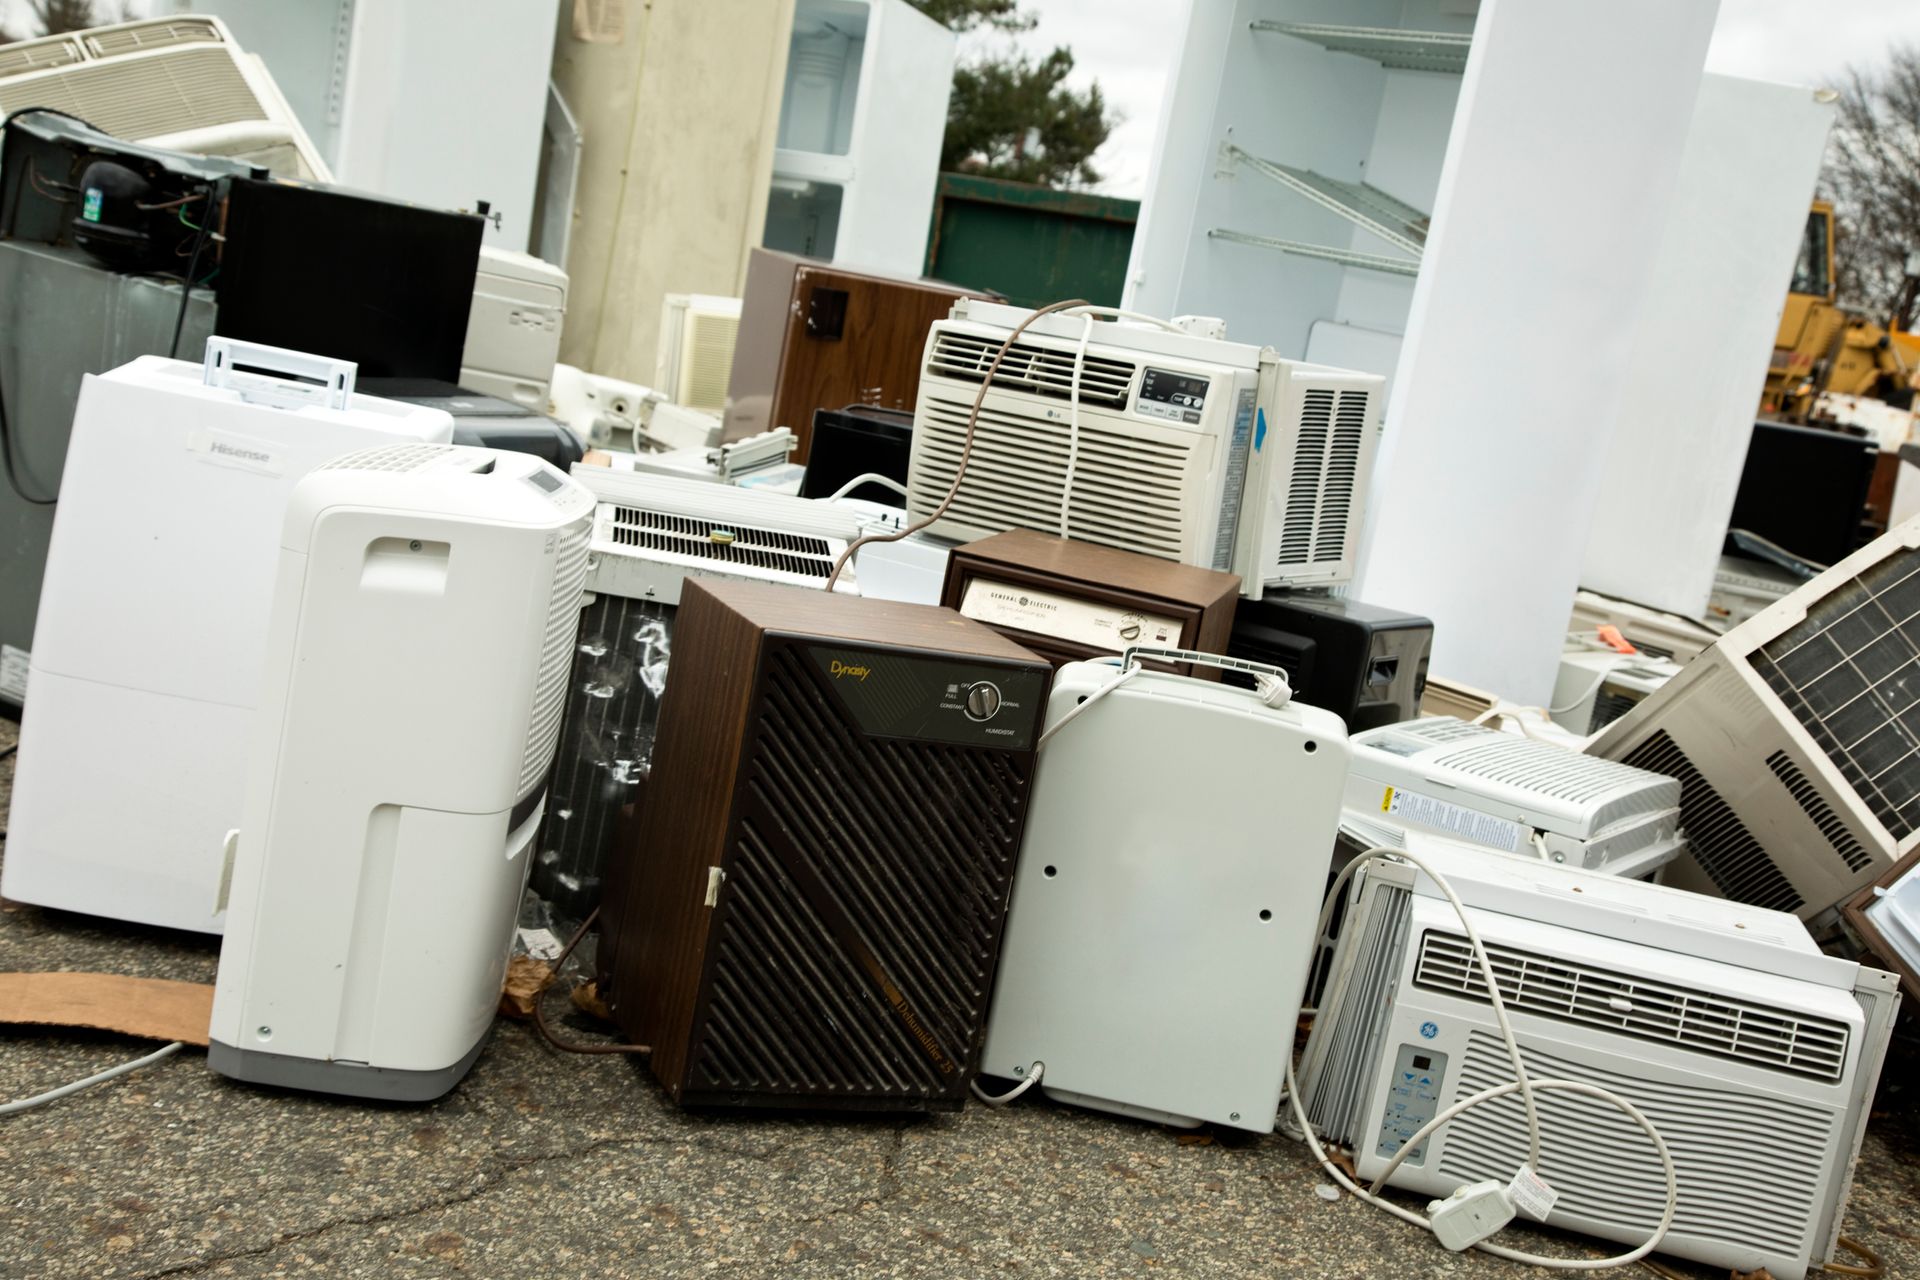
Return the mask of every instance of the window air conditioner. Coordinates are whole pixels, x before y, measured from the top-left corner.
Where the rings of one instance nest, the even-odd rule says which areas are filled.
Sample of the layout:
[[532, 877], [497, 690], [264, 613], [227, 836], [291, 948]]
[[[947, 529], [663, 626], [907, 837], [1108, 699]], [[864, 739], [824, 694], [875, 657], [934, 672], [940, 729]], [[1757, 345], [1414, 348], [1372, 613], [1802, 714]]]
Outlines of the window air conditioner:
[[[1489, 955], [1530, 1076], [1581, 1080], [1619, 1093], [1651, 1119], [1669, 1146], [1678, 1174], [1677, 1215], [1659, 1251], [1714, 1266], [1797, 1278], [1833, 1257], [1855, 1161], [1899, 1000], [1893, 975], [1823, 954], [1794, 917], [1646, 883], [1462, 851], [1424, 854], [1459, 894]], [[1370, 1182], [1418, 1129], [1455, 1101], [1513, 1079], [1509, 1057], [1459, 918], [1431, 881], [1402, 862], [1375, 862], [1365, 870], [1302, 1063], [1300, 1100], [1319, 1134], [1351, 1149], [1361, 1183]], [[1662, 1165], [1641, 1129], [1604, 1102], [1566, 1092], [1540, 1091], [1541, 1175], [1559, 1195], [1547, 1223], [1634, 1246], [1648, 1238], [1667, 1199]], [[1390, 1185], [1436, 1197], [1486, 1177], [1506, 1182], [1528, 1157], [1526, 1127], [1517, 1098], [1471, 1109], [1438, 1130], [1393, 1174]]]
[[1696, 621], [1581, 589], [1577, 592], [1568, 627], [1570, 633], [1591, 636], [1600, 626], [1611, 625], [1618, 629], [1627, 641], [1645, 656], [1671, 659], [1684, 665], [1718, 639], [1720, 633]]
[[1680, 785], [1674, 779], [1544, 742], [1455, 719], [1436, 717], [1366, 731], [1349, 739], [1353, 760], [1346, 787], [1345, 808], [1374, 844], [1405, 848], [1409, 829], [1481, 847], [1619, 876], [1645, 877], [1672, 861], [1685, 845], [1679, 830]]
[[1628, 712], [1680, 672], [1681, 666], [1672, 660], [1640, 654], [1626, 655], [1605, 647], [1581, 648], [1564, 651], [1551, 701], [1553, 720], [1571, 733], [1586, 736], [1595, 734]]
[[258, 57], [242, 51], [220, 19], [206, 16], [182, 16], [124, 23], [0, 46], [0, 116], [28, 105], [55, 108], [77, 116], [115, 137], [175, 150], [230, 157], [262, 165], [279, 176], [330, 182], [332, 175]]
[[668, 294], [664, 300], [659, 337], [654, 387], [675, 404], [717, 415], [725, 412], [728, 387], [741, 314], [741, 299], [701, 294]]
[[[1270, 349], [1129, 323], [1096, 323], [1080, 372], [1076, 442], [1069, 405], [1084, 320], [1076, 315], [1046, 315], [1033, 323], [1007, 353], [984, 400], [963, 485], [932, 533], [964, 541], [1022, 527], [1239, 574], [1244, 596], [1257, 599], [1265, 586], [1335, 585], [1351, 579], [1373, 457], [1379, 439], [1383, 380], [1377, 376], [1282, 360]], [[964, 299], [930, 330], [919, 388], [909, 474], [909, 511], [917, 520], [930, 516], [951, 488], [964, 446], [968, 418], [982, 379], [1005, 338], [1030, 313], [1017, 308]]]
[[1673, 885], [1801, 915], [1816, 923], [1920, 843], [1920, 520], [1916, 519], [1875, 540], [1719, 640], [1587, 746], [1589, 753], [1675, 776], [1682, 783], [1682, 822], [1689, 848], [1669, 872]]

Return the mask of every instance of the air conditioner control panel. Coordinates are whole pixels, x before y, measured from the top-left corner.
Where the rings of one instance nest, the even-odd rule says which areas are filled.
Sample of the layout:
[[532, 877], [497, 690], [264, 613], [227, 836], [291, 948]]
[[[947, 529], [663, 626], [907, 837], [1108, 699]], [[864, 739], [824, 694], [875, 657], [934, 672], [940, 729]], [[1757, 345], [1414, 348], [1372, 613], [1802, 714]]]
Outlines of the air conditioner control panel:
[[1148, 367], [1143, 370], [1141, 385], [1135, 404], [1135, 411], [1145, 416], [1192, 425], [1200, 423], [1212, 382], [1208, 377]]

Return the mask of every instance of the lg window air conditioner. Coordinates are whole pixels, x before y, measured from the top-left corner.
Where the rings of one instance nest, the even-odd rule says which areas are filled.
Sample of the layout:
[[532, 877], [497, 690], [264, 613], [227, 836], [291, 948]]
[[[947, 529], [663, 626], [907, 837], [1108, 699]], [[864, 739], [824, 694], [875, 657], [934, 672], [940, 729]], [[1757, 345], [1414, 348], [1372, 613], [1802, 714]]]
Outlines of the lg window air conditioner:
[[287, 506], [250, 766], [210, 1032], [209, 1065], [232, 1078], [355, 1096], [424, 1100], [451, 1089], [479, 1054], [494, 1014], [539, 818], [578, 624], [593, 497], [532, 455], [452, 446], [399, 446], [350, 454], [309, 475]]
[[1675, 858], [1685, 843], [1679, 833], [1680, 784], [1672, 778], [1460, 720], [1436, 717], [1365, 731], [1350, 739], [1353, 758], [1345, 798], [1349, 826], [1360, 824], [1374, 844], [1404, 848], [1411, 832], [1619, 876], [1646, 877]]
[[[963, 485], [932, 533], [965, 541], [1022, 527], [1238, 574], [1250, 599], [1271, 585], [1331, 585], [1350, 580], [1380, 423], [1382, 378], [1279, 359], [1272, 350], [1138, 324], [1097, 322], [1083, 362], [1076, 358], [1085, 322], [1079, 316], [1047, 315], [1027, 329], [1004, 357], [984, 400]], [[951, 488], [964, 447], [970, 409], [1000, 345], [1029, 313], [1016, 308], [962, 299], [929, 333], [918, 397], [909, 476], [909, 510], [916, 519], [931, 515]], [[1070, 402], [1079, 363], [1077, 410]]]
[[[1536, 1078], [1565, 1077], [1608, 1088], [1642, 1110], [1668, 1143], [1678, 1174], [1677, 1214], [1659, 1252], [1738, 1272], [1766, 1271], [1787, 1280], [1833, 1259], [1855, 1161], [1899, 1000], [1893, 975], [1823, 954], [1794, 917], [1650, 884], [1478, 853], [1432, 851], [1427, 858], [1461, 897], [1492, 963], [1527, 1069]], [[1305, 1112], [1322, 1136], [1350, 1150], [1362, 1184], [1374, 1178], [1419, 1128], [1456, 1100], [1513, 1079], [1510, 1060], [1459, 917], [1430, 881], [1404, 863], [1373, 863], [1364, 871], [1299, 1074]], [[1536, 1094], [1541, 1128], [1540, 1174], [1559, 1196], [1546, 1223], [1632, 1246], [1648, 1238], [1667, 1199], [1662, 1165], [1641, 1129], [1606, 1103], [1561, 1091]], [[1529, 1156], [1522, 1107], [1510, 1097], [1466, 1112], [1438, 1130], [1393, 1174], [1391, 1185], [1435, 1197], [1486, 1177], [1505, 1183]]]
[[1590, 744], [1587, 751], [1679, 778], [1688, 851], [1671, 869], [1670, 884], [1798, 914], [1816, 924], [1920, 842], [1920, 519], [1882, 536], [1729, 633]]
[[[679, 601], [687, 578], [749, 580], [823, 589], [834, 561], [861, 532], [847, 508], [759, 491], [581, 465], [573, 474], [597, 499], [586, 584], [589, 592], [569, 677], [551, 787], [552, 801], [538, 837], [533, 886], [543, 897], [582, 917], [597, 904], [611, 844], [622, 810], [634, 803], [651, 769], [653, 742], [669, 668]], [[847, 572], [841, 590], [851, 590], [852, 571]]]
[[182, 151], [231, 157], [262, 165], [279, 176], [328, 181], [331, 173], [258, 57], [242, 51], [220, 19], [205, 16], [180, 16], [119, 24], [0, 46], [0, 116], [29, 105], [66, 111], [119, 138]]
[[741, 299], [701, 294], [668, 294], [663, 302], [654, 387], [674, 403], [718, 416], [725, 411], [732, 364], [741, 315]]

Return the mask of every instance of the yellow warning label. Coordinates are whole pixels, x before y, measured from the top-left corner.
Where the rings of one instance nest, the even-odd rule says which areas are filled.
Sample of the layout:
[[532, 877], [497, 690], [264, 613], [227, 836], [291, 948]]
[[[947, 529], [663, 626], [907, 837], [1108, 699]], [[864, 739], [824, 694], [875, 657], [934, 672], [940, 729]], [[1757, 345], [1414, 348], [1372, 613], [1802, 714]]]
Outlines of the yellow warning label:
[[1394, 793], [1394, 789], [1390, 786], [1385, 788], [1381, 808], [1382, 813], [1387, 813], [1391, 811], [1391, 806]]

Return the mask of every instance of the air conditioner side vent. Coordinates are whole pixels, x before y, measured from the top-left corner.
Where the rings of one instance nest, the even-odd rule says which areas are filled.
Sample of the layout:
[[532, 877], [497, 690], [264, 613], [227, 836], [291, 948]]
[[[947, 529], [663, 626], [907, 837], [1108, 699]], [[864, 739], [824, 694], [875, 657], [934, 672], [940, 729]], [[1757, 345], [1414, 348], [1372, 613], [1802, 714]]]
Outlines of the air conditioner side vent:
[[1807, 815], [1821, 830], [1834, 850], [1854, 874], [1865, 872], [1873, 863], [1873, 856], [1853, 836], [1845, 824], [1827, 804], [1813, 785], [1782, 750], [1776, 750], [1766, 761], [1767, 765]]
[[1756, 838], [1665, 731], [1656, 731], [1624, 756], [1624, 763], [1676, 778], [1681, 783], [1681, 825], [1687, 837], [1689, 850], [1719, 890], [1732, 900], [1786, 912], [1796, 912], [1805, 902]]

